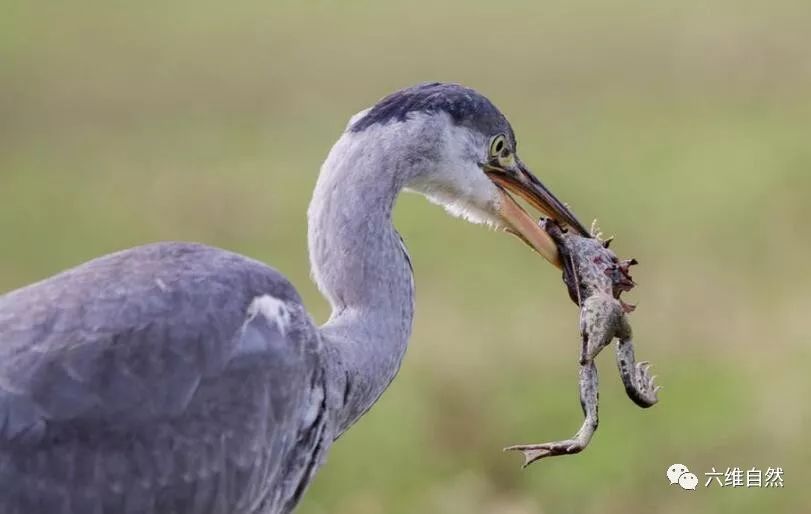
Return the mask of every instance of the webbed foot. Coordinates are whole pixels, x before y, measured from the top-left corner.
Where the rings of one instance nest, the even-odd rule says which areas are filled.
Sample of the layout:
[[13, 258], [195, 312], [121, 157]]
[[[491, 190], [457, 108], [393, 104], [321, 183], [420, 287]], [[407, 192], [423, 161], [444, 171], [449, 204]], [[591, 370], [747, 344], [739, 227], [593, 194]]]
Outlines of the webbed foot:
[[524, 457], [523, 469], [542, 458], [553, 456], [575, 454], [583, 451], [589, 442], [583, 438], [575, 438], [567, 440], [537, 444], [520, 445], [516, 445], [504, 448], [504, 451], [520, 451]]
[[523, 467], [525, 468], [534, 462], [546, 457], [575, 454], [580, 452], [586, 448], [598, 426], [598, 383], [597, 368], [591, 360], [581, 366], [579, 374], [580, 399], [585, 419], [575, 436], [567, 440], [535, 444], [509, 446], [503, 451], [520, 451], [524, 457]]
[[635, 362], [633, 348], [630, 339], [622, 339], [618, 342], [617, 351], [617, 362], [621, 377], [628, 397], [639, 406], [643, 408], [651, 407], [658, 402], [658, 392], [662, 387], [655, 384], [655, 376], [649, 375], [650, 365], [647, 361]]

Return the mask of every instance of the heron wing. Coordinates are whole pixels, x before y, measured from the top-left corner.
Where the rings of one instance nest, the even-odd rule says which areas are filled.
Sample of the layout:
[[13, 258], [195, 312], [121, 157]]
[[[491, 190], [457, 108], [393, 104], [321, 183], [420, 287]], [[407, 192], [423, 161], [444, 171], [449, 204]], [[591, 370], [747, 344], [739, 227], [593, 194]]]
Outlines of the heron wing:
[[[88, 497], [97, 502], [132, 500], [135, 496], [119, 494], [129, 481], [140, 481], [145, 491], [137, 496], [147, 507], [127, 509], [141, 513], [158, 507], [184, 513], [191, 506], [177, 502], [197, 502], [210, 508], [193, 512], [234, 511], [235, 503], [267, 498], [273, 474], [290, 473], [291, 448], [314, 421], [323, 402], [318, 337], [292, 286], [275, 270], [244, 257], [200, 245], [165, 243], [142, 247], [97, 259], [40, 283], [0, 297], [0, 474], [26, 497], [14, 501], [35, 501], [42, 511], [44, 496], [33, 494], [37, 481], [87, 489]], [[200, 485], [213, 479], [240, 482], [241, 486], [224, 482], [218, 487]], [[243, 476], [222, 477], [225, 468]], [[178, 488], [191, 487], [194, 491], [178, 492]], [[70, 493], [70, 502], [83, 495]], [[91, 511], [78, 505], [75, 512]]]

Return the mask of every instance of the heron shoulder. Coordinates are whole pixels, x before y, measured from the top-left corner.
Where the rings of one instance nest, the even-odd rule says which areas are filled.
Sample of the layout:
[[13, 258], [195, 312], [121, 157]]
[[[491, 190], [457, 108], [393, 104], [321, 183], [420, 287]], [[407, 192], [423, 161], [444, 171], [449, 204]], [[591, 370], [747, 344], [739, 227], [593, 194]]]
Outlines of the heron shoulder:
[[[267, 294], [289, 303], [301, 303], [300, 297], [288, 280], [276, 270], [260, 262], [238, 254], [201, 244], [180, 242], [162, 242], [132, 248], [97, 258], [41, 281], [0, 296], [0, 332], [40, 330], [42, 335], [84, 332], [82, 339], [92, 332], [113, 332], [127, 330], [165, 316], [190, 316], [210, 309], [222, 312], [244, 312], [253, 298]], [[7, 336], [0, 344], [0, 354], [14, 344]]]
[[317, 334], [292, 285], [274, 269], [252, 259], [205, 245], [185, 243], [157, 243], [127, 250], [96, 259], [41, 282], [0, 297], [0, 408], [7, 435], [41, 425], [46, 420], [57, 421], [89, 416], [134, 421], [182, 413], [203, 382], [215, 380], [230, 368], [273, 364], [271, 381], [280, 384], [314, 364], [319, 342]]

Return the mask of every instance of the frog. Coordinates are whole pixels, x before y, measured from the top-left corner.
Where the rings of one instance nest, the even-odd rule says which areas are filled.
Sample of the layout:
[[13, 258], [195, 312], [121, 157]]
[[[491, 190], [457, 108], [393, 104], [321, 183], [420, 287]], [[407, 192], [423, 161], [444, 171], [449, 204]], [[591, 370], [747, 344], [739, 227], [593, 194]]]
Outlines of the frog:
[[535, 444], [525, 444], [509, 446], [503, 450], [524, 454], [523, 468], [546, 457], [577, 454], [587, 447], [598, 426], [599, 383], [595, 357], [616, 338], [616, 360], [620, 376], [628, 397], [639, 407], [648, 408], [656, 404], [661, 387], [655, 383], [656, 376], [651, 375], [649, 362], [635, 360], [632, 330], [628, 316], [636, 308], [620, 299], [621, 294], [632, 289], [635, 285], [630, 273], [630, 267], [639, 263], [634, 259], [620, 260], [609, 247], [613, 238], [602, 239], [602, 234], [594, 223], [590, 231], [590, 238], [567, 230], [551, 219], [543, 218], [538, 222], [554, 241], [560, 254], [563, 271], [563, 279], [571, 299], [580, 309], [579, 325], [580, 333], [579, 384], [580, 401], [585, 421], [571, 439]]

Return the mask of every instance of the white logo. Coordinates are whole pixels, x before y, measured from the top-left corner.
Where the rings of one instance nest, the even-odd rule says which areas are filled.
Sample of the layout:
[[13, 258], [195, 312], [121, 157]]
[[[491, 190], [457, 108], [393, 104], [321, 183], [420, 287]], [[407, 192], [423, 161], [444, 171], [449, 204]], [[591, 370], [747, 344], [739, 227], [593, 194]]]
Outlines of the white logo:
[[681, 464], [672, 464], [668, 469], [666, 473], [668, 479], [671, 485], [678, 483], [678, 480], [681, 475], [689, 471], [685, 465]]
[[675, 484], [679, 484], [679, 486], [686, 490], [695, 490], [698, 483], [698, 479], [696, 475], [689, 472], [689, 470], [684, 464], [672, 464], [667, 470], [666, 475], [671, 485]]
[[698, 483], [698, 479], [696, 475], [688, 471], [684, 473], [679, 476], [678, 483], [683, 489], [688, 490], [695, 490]]

